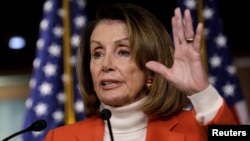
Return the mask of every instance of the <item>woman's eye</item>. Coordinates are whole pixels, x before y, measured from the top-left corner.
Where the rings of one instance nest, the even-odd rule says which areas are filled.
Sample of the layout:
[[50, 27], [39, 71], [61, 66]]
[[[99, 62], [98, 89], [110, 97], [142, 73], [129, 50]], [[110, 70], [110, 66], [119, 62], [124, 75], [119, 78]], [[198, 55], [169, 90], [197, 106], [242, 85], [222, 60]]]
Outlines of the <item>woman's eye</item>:
[[126, 56], [130, 56], [130, 52], [125, 50], [120, 50], [119, 53], [119, 55]]
[[100, 58], [103, 54], [100, 52], [96, 52], [93, 54], [94, 58]]

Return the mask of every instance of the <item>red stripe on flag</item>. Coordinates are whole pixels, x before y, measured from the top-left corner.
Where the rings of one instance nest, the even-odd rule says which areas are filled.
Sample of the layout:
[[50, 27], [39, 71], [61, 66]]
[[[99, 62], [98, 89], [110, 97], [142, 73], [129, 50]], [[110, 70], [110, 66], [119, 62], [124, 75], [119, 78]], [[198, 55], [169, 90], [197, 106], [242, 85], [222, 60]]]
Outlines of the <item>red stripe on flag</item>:
[[231, 106], [230, 109], [232, 112], [232, 113], [238, 124], [240, 124], [240, 121], [235, 108], [234, 106]]

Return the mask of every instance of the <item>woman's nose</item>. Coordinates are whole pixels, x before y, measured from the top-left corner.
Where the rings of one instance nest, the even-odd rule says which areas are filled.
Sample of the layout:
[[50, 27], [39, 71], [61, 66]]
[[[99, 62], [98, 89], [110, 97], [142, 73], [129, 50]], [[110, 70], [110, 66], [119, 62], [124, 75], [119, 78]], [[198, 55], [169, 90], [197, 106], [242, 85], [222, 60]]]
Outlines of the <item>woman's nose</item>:
[[103, 62], [102, 63], [102, 71], [106, 72], [113, 71], [114, 70], [114, 66], [113, 62], [114, 62], [112, 58], [112, 56], [108, 55], [107, 54], [104, 58]]

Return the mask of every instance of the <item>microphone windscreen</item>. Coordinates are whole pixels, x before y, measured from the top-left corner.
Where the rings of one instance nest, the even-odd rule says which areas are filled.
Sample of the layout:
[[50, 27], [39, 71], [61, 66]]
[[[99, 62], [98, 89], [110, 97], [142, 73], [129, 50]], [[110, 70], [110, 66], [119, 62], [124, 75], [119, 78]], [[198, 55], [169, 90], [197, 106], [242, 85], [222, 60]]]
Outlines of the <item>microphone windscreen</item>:
[[110, 119], [111, 115], [111, 111], [107, 109], [103, 109], [100, 114], [102, 119], [105, 120], [106, 120]]
[[40, 131], [44, 130], [47, 126], [47, 122], [44, 120], [38, 120], [34, 122], [29, 128], [30, 131]]

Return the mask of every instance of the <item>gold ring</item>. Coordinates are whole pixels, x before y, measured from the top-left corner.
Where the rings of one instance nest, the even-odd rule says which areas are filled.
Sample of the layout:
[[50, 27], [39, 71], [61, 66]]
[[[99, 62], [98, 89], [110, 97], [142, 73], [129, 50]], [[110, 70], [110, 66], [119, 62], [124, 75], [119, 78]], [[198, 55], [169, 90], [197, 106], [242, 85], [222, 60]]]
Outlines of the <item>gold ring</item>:
[[191, 43], [195, 40], [192, 38], [187, 38], [186, 41], [187, 43]]

